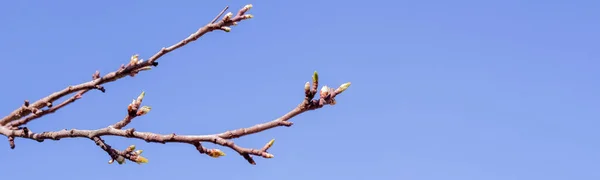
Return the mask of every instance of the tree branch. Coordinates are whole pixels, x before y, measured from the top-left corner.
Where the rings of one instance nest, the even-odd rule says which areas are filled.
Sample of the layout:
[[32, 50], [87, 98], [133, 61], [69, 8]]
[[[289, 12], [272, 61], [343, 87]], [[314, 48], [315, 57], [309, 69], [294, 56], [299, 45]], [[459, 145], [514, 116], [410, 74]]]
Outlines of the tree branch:
[[[274, 139], [265, 144], [261, 149], [246, 148], [236, 145], [232, 139], [264, 131], [275, 127], [284, 126], [288, 127], [294, 124], [289, 120], [304, 112], [321, 108], [327, 105], [336, 105], [336, 96], [344, 92], [351, 84], [346, 83], [335, 89], [324, 86], [320, 89], [319, 98], [313, 99], [318, 91], [319, 78], [317, 72], [314, 71], [312, 85], [309, 81], [304, 85], [305, 97], [294, 109], [280, 117], [271, 121], [240, 129], [226, 131], [218, 134], [200, 135], [192, 135], [162, 134], [138, 131], [134, 128], [124, 129], [136, 117], [148, 114], [152, 108], [148, 106], [141, 106], [146, 93], [143, 92], [127, 106], [127, 116], [122, 120], [103, 128], [92, 130], [66, 129], [55, 131], [36, 133], [25, 127], [20, 127], [35, 119], [54, 112], [80, 98], [85, 93], [93, 89], [106, 90], [100, 85], [117, 80], [128, 75], [133, 76], [139, 72], [157, 65], [155, 61], [165, 54], [196, 40], [204, 34], [216, 30], [230, 31], [230, 26], [242, 20], [252, 18], [252, 15], [244, 14], [253, 6], [247, 5], [239, 11], [234, 18], [231, 12], [226, 14], [221, 20], [217, 21], [227, 9], [222, 10], [211, 22], [183, 40], [167, 48], [163, 48], [147, 60], [139, 60], [137, 55], [132, 56], [129, 64], [121, 66], [118, 70], [100, 77], [98, 70], [92, 77], [92, 81], [69, 87], [61, 91], [54, 93], [31, 104], [27, 101], [19, 108], [0, 120], [0, 133], [8, 138], [11, 149], [15, 147], [15, 138], [29, 139], [41, 142], [47, 139], [56, 140], [67, 138], [87, 138], [93, 141], [111, 157], [110, 164], [116, 160], [119, 164], [123, 164], [127, 160], [139, 163], [149, 162], [146, 158], [141, 156], [142, 150], [135, 151], [134, 144], [121, 151], [113, 148], [102, 140], [102, 136], [114, 136], [137, 139], [155, 143], [184, 143], [192, 145], [202, 154], [217, 158], [226, 154], [218, 149], [209, 149], [203, 146], [200, 142], [208, 142], [234, 150], [251, 164], [256, 164], [252, 156], [259, 156], [265, 158], [274, 158], [272, 154], [268, 153], [268, 149], [273, 145]], [[52, 106], [52, 101], [77, 91], [77, 94], [56, 106]], [[49, 107], [45, 110], [39, 110], [44, 107]]]
[[[181, 41], [167, 48], [163, 48], [158, 52], [145, 61], [141, 60], [138, 61], [137, 56], [131, 59], [130, 63], [126, 65], [122, 65], [119, 70], [111, 72], [100, 78], [94, 78], [94, 80], [77, 85], [70, 86], [60, 91], [53, 93], [46, 97], [40, 99], [29, 105], [18, 108], [8, 115], [0, 119], [0, 125], [5, 125], [10, 122], [28, 115], [34, 111], [46, 107], [56, 100], [74, 92], [86, 90], [97, 89], [105, 92], [103, 84], [118, 80], [128, 75], [134, 76], [141, 71], [150, 69], [153, 66], [158, 66], [157, 60], [164, 55], [187, 44], [196, 40], [207, 33], [216, 30], [222, 30], [229, 32], [230, 28], [229, 26], [234, 25], [243, 20], [252, 18], [253, 16], [249, 14], [245, 14], [251, 7], [251, 5], [240, 9], [235, 17], [232, 17], [228, 14], [218, 22], [210, 23], [199, 29], [188, 37]], [[26, 123], [36, 118], [32, 118], [29, 120], [24, 120], [20, 123]], [[220, 13], [216, 18], [220, 17], [222, 13]], [[55, 112], [58, 108], [54, 110]]]
[[[125, 130], [118, 128], [114, 125], [95, 130], [81, 130], [75, 129], [50, 132], [34, 133], [27, 129], [10, 129], [6, 127], [0, 127], [0, 134], [10, 137], [17, 137], [35, 140], [42, 143], [45, 139], [59, 140], [65, 138], [91, 138], [105, 136], [115, 136], [145, 140], [146, 142], [163, 143], [186, 143], [194, 146], [202, 153], [218, 157], [221, 150], [211, 150], [203, 148], [198, 149], [200, 142], [209, 142], [231, 148], [240, 154], [252, 164], [255, 164], [250, 155], [260, 156], [266, 158], [271, 158], [274, 156], [266, 151], [272, 144], [272, 142], [268, 143], [265, 147], [260, 150], [237, 146], [231, 139], [240, 137], [260, 132], [280, 126], [290, 126], [294, 124], [288, 120], [304, 112], [321, 108], [325, 105], [332, 105], [336, 102], [335, 97], [343, 92], [351, 84], [347, 83], [334, 90], [325, 86], [321, 90], [320, 99], [309, 100], [308, 97], [315, 95], [311, 93], [307, 93], [305, 98], [296, 108], [277, 119], [250, 127], [227, 131], [219, 134], [203, 135], [178, 135], [174, 133], [170, 134], [160, 134], [149, 132], [140, 132], [132, 128]], [[131, 104], [139, 106], [144, 96], [144, 92]], [[137, 114], [147, 114], [146, 113], [134, 113]], [[111, 158], [116, 158], [112, 154]], [[315, 84], [319, 82], [315, 81]]]

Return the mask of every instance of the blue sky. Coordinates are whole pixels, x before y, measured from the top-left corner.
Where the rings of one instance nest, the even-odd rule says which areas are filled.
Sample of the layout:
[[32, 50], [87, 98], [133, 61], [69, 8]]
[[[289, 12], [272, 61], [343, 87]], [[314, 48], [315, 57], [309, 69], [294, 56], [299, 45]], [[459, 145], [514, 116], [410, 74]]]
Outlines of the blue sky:
[[[272, 159], [256, 158], [258, 165], [252, 166], [230, 149], [224, 149], [228, 156], [216, 159], [198, 153], [192, 146], [180, 144], [149, 144], [140, 140], [106, 137], [106, 142], [121, 149], [135, 143], [150, 160], [150, 164], [138, 165], [130, 162], [125, 165], [107, 164], [109, 156], [88, 139], [68, 139], [41, 143], [17, 138], [16, 149], [0, 148], [0, 171], [3, 177], [33, 179], [40, 178], [97, 179], [114, 178], [162, 179], [169, 178], [231, 179], [370, 179], [457, 180], [600, 179], [598, 119], [600, 48], [599, 1], [514, 0], [492, 1], [342, 1], [143, 1], [133, 1], [7, 1], [0, 8], [0, 51], [3, 60], [0, 69], [0, 113], [6, 114], [21, 105], [23, 99], [36, 100], [69, 85], [89, 81], [92, 73], [99, 69], [102, 74], [115, 70], [135, 53], [146, 59], [161, 48], [181, 40], [208, 22], [227, 4], [233, 12], [251, 2], [255, 7], [249, 12], [256, 17], [235, 27], [230, 33], [218, 32], [209, 33], [198, 41], [163, 57], [157, 69], [106, 85], [107, 93], [91, 92], [74, 104], [29, 124], [33, 131], [47, 131], [65, 128], [96, 129], [112, 124], [125, 116], [127, 104], [143, 90], [147, 92], [144, 103], [154, 108], [149, 115], [135, 119], [130, 126], [142, 131], [185, 134], [209, 134], [252, 125], [277, 118], [293, 108], [303, 97], [303, 86], [315, 69], [319, 71], [322, 84], [335, 86], [351, 80], [353, 86], [337, 99], [339, 104], [303, 114], [293, 119], [295, 125], [289, 128], [279, 128], [234, 140], [241, 146], [258, 148], [272, 138], [277, 139], [271, 151], [276, 157]], [[211, 148], [219, 146], [204, 144]]]

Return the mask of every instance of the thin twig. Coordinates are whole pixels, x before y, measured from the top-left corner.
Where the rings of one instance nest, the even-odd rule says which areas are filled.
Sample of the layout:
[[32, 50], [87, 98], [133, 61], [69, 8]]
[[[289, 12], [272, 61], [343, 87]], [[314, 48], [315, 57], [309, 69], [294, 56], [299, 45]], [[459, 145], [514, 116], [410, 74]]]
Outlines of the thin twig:
[[48, 114], [54, 113], [56, 111], [74, 102], [82, 97], [82, 95], [89, 91], [89, 90], [86, 89], [81, 91], [75, 95], [64, 101], [60, 104], [56, 106], [52, 106], [50, 109], [44, 110], [39, 113], [28, 116], [24, 118], [18, 119], [20, 120], [10, 122], [7, 126], [11, 126], [16, 127], [26, 124], [29, 122]]
[[211, 24], [215, 23], [225, 12], [229, 7], [230, 6], [226, 6], [212, 21], [209, 23]]
[[127, 115], [124, 119], [112, 125], [112, 127], [116, 129], [120, 129], [124, 127], [130, 123], [134, 117], [135, 116]]

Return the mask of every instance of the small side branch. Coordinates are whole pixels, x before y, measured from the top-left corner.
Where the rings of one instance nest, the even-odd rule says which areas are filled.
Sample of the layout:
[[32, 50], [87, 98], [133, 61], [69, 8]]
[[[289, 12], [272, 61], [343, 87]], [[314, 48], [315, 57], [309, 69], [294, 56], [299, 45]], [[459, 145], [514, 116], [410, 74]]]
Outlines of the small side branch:
[[126, 117], [122, 120], [110, 126], [116, 129], [120, 129], [128, 125], [135, 117], [140, 116], [141, 116], [148, 113], [151, 109], [151, 107], [150, 106], [146, 106], [140, 107], [146, 92], [142, 92], [138, 97], [138, 98], [134, 99], [131, 104], [128, 105], [127, 110], [128, 112]]
[[89, 91], [90, 90], [82, 90], [75, 95], [64, 101], [58, 105], [54, 106], [50, 103], [48, 103], [48, 106], [46, 106], [50, 108], [46, 110], [42, 110], [42, 111], [38, 113], [33, 113], [35, 114], [19, 119], [20, 120], [10, 122], [7, 126], [17, 127], [23, 125], [27, 124], [29, 122], [39, 118], [45, 115], [53, 113], [59, 109], [60, 109], [74, 102], [82, 97], [82, 95]]

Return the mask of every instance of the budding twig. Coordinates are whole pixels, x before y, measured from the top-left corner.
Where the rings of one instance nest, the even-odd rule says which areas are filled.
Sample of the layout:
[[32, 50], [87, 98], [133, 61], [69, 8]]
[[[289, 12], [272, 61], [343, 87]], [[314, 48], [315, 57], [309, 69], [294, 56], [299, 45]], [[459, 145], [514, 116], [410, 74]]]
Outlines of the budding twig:
[[120, 129], [126, 126], [131, 122], [133, 118], [146, 114], [151, 110], [151, 107], [147, 106], [140, 107], [144, 97], [145, 97], [145, 92], [143, 92], [127, 106], [127, 116], [122, 120], [110, 126], [117, 129]]
[[[108, 73], [104, 76], [85, 83], [68, 87], [36, 101], [28, 106], [39, 109], [45, 106], [47, 102], [52, 102], [67, 95], [77, 91], [93, 89], [97, 89], [106, 92], [102, 84], [108, 83], [122, 78], [134, 72], [134, 74], [147, 67], [152, 66], [157, 66], [158, 64], [157, 60], [164, 55], [187, 44], [196, 40], [205, 34], [212, 31], [220, 29], [223, 27], [228, 26], [249, 18], [243, 15], [251, 6], [246, 6], [240, 10], [237, 16], [228, 20], [223, 20], [208, 24], [201, 28], [191, 35], [183, 40], [169, 47], [161, 49], [147, 60], [139, 63], [121, 68], [116, 71]], [[0, 120], [0, 126], [6, 125], [8, 123], [30, 114], [32, 110], [25, 107], [20, 107], [1, 119]], [[227, 8], [227, 7], [217, 16], [217, 20]]]
[[[209, 142], [231, 148], [240, 154], [251, 164], [256, 164], [250, 155], [260, 156], [266, 158], [271, 158], [274, 156], [266, 151], [273, 145], [274, 140], [269, 141], [261, 150], [245, 148], [238, 146], [230, 140], [235, 138], [260, 132], [279, 126], [291, 126], [290, 119], [302, 113], [320, 108], [331, 103], [336, 96], [335, 92], [332, 94], [321, 97], [317, 100], [308, 100], [304, 99], [296, 108], [277, 119], [250, 127], [234, 130], [227, 131], [219, 134], [205, 135], [187, 135], [165, 134], [160, 134], [149, 132], [140, 132], [133, 129], [123, 130], [114, 127], [115, 125], [95, 130], [79, 130], [75, 129], [50, 132], [36, 133], [30, 132], [26, 133], [24, 129], [9, 129], [5, 127], [0, 127], [0, 134], [36, 140], [41, 142], [46, 139], [59, 140], [65, 138], [83, 138], [107, 136], [119, 136], [123, 137], [141, 139], [147, 142], [166, 143], [174, 142], [179, 143], [187, 143], [195, 146], [200, 153], [208, 154], [209, 156], [216, 157], [224, 155], [219, 152], [221, 150], [212, 150], [201, 147], [200, 142]], [[137, 100], [143, 100], [143, 92], [133, 103], [137, 104]]]
[[[309, 81], [304, 86], [305, 96], [301, 103], [289, 112], [276, 119], [249, 127], [227, 131], [218, 134], [200, 135], [193, 135], [161, 134], [150, 132], [142, 132], [132, 128], [126, 130], [122, 129], [129, 124], [135, 117], [145, 115], [151, 110], [150, 106], [140, 106], [146, 93], [143, 92], [127, 106], [127, 116], [122, 120], [112, 125], [103, 128], [92, 130], [81, 130], [75, 129], [34, 133], [26, 127], [18, 127], [26, 124], [32, 120], [53, 112], [80, 98], [85, 93], [93, 89], [105, 90], [102, 84], [114, 81], [126, 76], [133, 76], [142, 70], [149, 70], [151, 66], [157, 66], [156, 60], [165, 54], [196, 40], [204, 34], [216, 30], [230, 31], [230, 26], [242, 20], [252, 18], [251, 14], [244, 14], [253, 6], [249, 5], [242, 8], [234, 18], [232, 13], [228, 13], [222, 19], [218, 20], [228, 8], [223, 9], [215, 19], [185, 39], [167, 48], [163, 48], [147, 60], [138, 59], [138, 55], [132, 56], [128, 65], [123, 64], [117, 71], [109, 73], [101, 77], [98, 70], [92, 76], [92, 81], [69, 87], [61, 91], [52, 94], [33, 103], [26, 102], [19, 108], [0, 120], [0, 133], [8, 138], [11, 148], [14, 148], [14, 138], [24, 138], [42, 142], [47, 139], [56, 140], [67, 138], [87, 138], [93, 141], [111, 157], [110, 163], [116, 161], [121, 164], [128, 160], [138, 163], [145, 163], [149, 161], [141, 155], [142, 150], [135, 150], [134, 144], [121, 151], [115, 149], [103, 141], [102, 136], [115, 136], [138, 139], [155, 143], [184, 143], [192, 145], [201, 153], [216, 158], [226, 155], [221, 149], [209, 149], [202, 146], [201, 142], [208, 142], [228, 148], [238, 153], [251, 164], [257, 164], [252, 156], [259, 156], [265, 158], [271, 158], [275, 156], [267, 151], [275, 144], [273, 138], [260, 149], [244, 148], [234, 143], [232, 139], [264, 131], [275, 127], [284, 126], [288, 127], [294, 124], [289, 120], [302, 113], [320, 108], [326, 105], [334, 105], [336, 96], [348, 89], [351, 83], [346, 83], [335, 89], [322, 86], [319, 99], [314, 99], [318, 89], [319, 77], [316, 70], [313, 74], [312, 87]], [[55, 106], [51, 103], [59, 98], [78, 91], [76, 95]], [[48, 110], [39, 110], [44, 107], [48, 107]]]
[[[115, 125], [95, 130], [80, 130], [74, 129], [51, 132], [35, 133], [25, 129], [10, 129], [4, 126], [0, 127], [0, 134], [11, 137], [13, 136], [35, 140], [41, 142], [46, 139], [59, 140], [65, 138], [91, 138], [105, 136], [119, 136], [123, 137], [141, 139], [147, 142], [166, 143], [170, 142], [185, 143], [194, 145], [200, 153], [206, 154], [212, 157], [217, 157], [225, 155], [219, 149], [206, 149], [200, 145], [200, 142], [209, 142], [230, 148], [234, 150], [244, 157], [249, 163], [256, 164], [250, 155], [260, 156], [266, 158], [271, 158], [274, 156], [266, 151], [273, 145], [274, 139], [267, 143], [261, 150], [239, 147], [231, 139], [264, 131], [265, 130], [280, 126], [291, 126], [290, 119], [302, 113], [319, 108], [331, 103], [337, 94], [334, 92], [330, 94], [321, 97], [317, 100], [308, 100], [305, 98], [296, 108], [277, 119], [250, 127], [234, 130], [227, 131], [219, 134], [205, 135], [187, 135], [165, 134], [160, 134], [149, 132], [139, 132], [134, 129], [122, 130]], [[133, 101], [132, 104], [139, 106], [145, 95], [143, 92], [138, 98]], [[112, 158], [117, 158], [118, 151], [114, 150], [107, 151], [106, 148], [102, 148], [110, 154]], [[132, 158], [121, 153], [120, 155], [128, 159]], [[97, 143], [99, 139], [94, 139]], [[342, 85], [347, 88], [348, 85]]]

